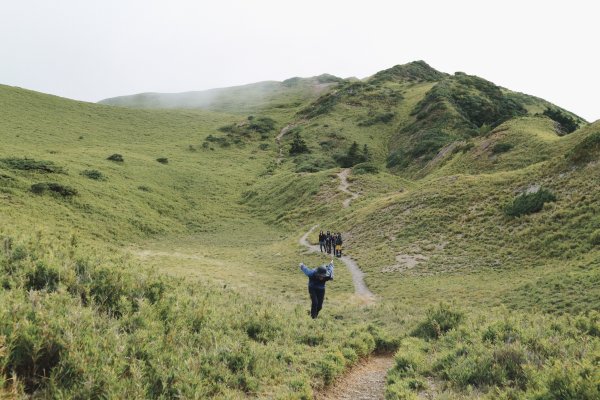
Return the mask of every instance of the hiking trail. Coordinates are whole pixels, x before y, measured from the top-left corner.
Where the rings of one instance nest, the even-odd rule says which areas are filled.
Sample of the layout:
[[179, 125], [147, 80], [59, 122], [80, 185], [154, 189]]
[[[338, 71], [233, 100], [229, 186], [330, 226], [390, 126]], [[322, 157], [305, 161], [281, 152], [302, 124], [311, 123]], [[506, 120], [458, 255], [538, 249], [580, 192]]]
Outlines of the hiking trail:
[[330, 388], [315, 395], [315, 399], [322, 400], [384, 400], [385, 386], [387, 371], [394, 365], [394, 357], [391, 355], [375, 355], [359, 363], [348, 371], [345, 375], [337, 380]]
[[[369, 290], [364, 281], [364, 274], [354, 260], [346, 255], [339, 258], [347, 267], [351, 274], [355, 289], [355, 295], [361, 299], [366, 304], [373, 304], [375, 301], [375, 295]], [[317, 226], [315, 225], [299, 239], [299, 243], [307, 248], [311, 252], [320, 253], [319, 245], [311, 245], [308, 241], [308, 237]]]
[[339, 190], [350, 195], [351, 197], [343, 201], [343, 207], [348, 208], [352, 200], [358, 199], [359, 194], [355, 192], [349, 191], [349, 183], [347, 179], [350, 173], [351, 169], [349, 168], [344, 168], [338, 175], [340, 180], [340, 184], [338, 187]]
[[298, 122], [296, 123], [291, 123], [282, 128], [278, 135], [276, 137], [276, 141], [278, 148], [278, 156], [276, 161], [278, 165], [279, 164], [283, 161], [283, 148], [281, 144], [281, 141], [284, 135], [290, 130], [295, 127], [300, 123]]

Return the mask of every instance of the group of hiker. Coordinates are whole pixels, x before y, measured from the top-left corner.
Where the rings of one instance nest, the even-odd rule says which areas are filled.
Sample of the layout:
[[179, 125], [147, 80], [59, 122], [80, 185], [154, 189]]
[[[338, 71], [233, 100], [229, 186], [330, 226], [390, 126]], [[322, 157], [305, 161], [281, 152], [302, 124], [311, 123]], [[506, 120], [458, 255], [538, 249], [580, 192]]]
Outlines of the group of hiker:
[[[325, 296], [325, 286], [326, 282], [333, 279], [334, 268], [333, 259], [327, 264], [312, 269], [301, 263], [299, 266], [302, 271], [309, 279], [308, 285], [308, 289], [311, 301], [311, 305], [310, 316], [315, 320], [322, 308]], [[321, 253], [332, 254], [337, 257], [342, 257], [342, 238], [341, 233], [335, 233], [320, 231], [318, 239]]]
[[342, 238], [341, 233], [332, 233], [329, 231], [326, 232], [320, 231], [318, 241], [319, 239], [319, 246], [321, 252], [325, 252], [329, 254], [332, 254], [337, 257], [342, 257], [342, 246], [343, 242]]

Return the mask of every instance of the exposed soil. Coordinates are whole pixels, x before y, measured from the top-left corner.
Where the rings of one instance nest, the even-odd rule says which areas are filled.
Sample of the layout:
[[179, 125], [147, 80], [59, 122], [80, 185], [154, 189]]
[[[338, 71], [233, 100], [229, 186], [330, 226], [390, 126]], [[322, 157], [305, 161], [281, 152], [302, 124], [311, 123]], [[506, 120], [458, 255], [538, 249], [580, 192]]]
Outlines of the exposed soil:
[[394, 358], [390, 355], [379, 355], [368, 358], [353, 368], [330, 388], [322, 392], [316, 394], [315, 398], [319, 400], [383, 400], [384, 396], [387, 371], [393, 366]]
[[347, 168], [341, 171], [338, 175], [340, 179], [340, 184], [338, 188], [341, 191], [350, 195], [351, 197], [343, 201], [343, 207], [345, 208], [349, 207], [351, 201], [357, 199], [359, 196], [359, 194], [349, 190], [349, 183], [347, 179], [349, 174], [351, 170]]

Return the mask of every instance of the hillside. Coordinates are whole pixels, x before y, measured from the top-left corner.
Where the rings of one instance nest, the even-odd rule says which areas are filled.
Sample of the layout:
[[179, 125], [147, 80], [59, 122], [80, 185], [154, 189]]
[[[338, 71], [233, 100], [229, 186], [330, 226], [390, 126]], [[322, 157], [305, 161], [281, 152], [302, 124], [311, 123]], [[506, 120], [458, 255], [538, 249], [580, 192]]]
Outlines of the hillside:
[[201, 109], [237, 113], [255, 112], [268, 108], [294, 108], [305, 102], [316, 98], [334, 84], [343, 80], [331, 75], [324, 74], [313, 78], [291, 78], [282, 82], [274, 81], [268, 81], [240, 86], [181, 93], [144, 93], [101, 100], [100, 104], [143, 109]]
[[[256, 85], [225, 90], [222, 98], [203, 109], [142, 109], [85, 103], [0, 85], [0, 236], [0, 396], [48, 398], [251, 398], [308, 399], [327, 390], [344, 372], [372, 353], [396, 354], [387, 381], [386, 398], [473, 398], [598, 399], [600, 340], [600, 202], [600, 122], [590, 123], [544, 100], [505, 89], [483, 79], [461, 73], [445, 74], [420, 61], [383, 70], [364, 80], [327, 82], [323, 92], [307, 94], [317, 79], [297, 79], [272, 86], [268, 100], [258, 100]], [[336, 279], [328, 284], [324, 310], [314, 322], [307, 314], [306, 279], [297, 268], [300, 261], [314, 267], [329, 260], [328, 256], [307, 253], [297, 240], [317, 224], [309, 239], [314, 243], [319, 229], [343, 232], [345, 253], [356, 261], [376, 299], [369, 303], [355, 295], [352, 276], [336, 258]], [[340, 189], [343, 170], [355, 199]]]

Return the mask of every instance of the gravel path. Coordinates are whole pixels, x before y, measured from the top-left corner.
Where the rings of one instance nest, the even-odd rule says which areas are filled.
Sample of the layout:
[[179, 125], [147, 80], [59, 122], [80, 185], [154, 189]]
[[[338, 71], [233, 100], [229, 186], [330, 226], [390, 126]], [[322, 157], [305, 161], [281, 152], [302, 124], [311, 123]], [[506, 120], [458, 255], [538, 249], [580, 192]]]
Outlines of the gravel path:
[[353, 368], [330, 388], [323, 392], [315, 394], [315, 398], [319, 400], [384, 400], [386, 376], [388, 370], [393, 366], [394, 360], [393, 356], [389, 355], [382, 355], [368, 358]]

